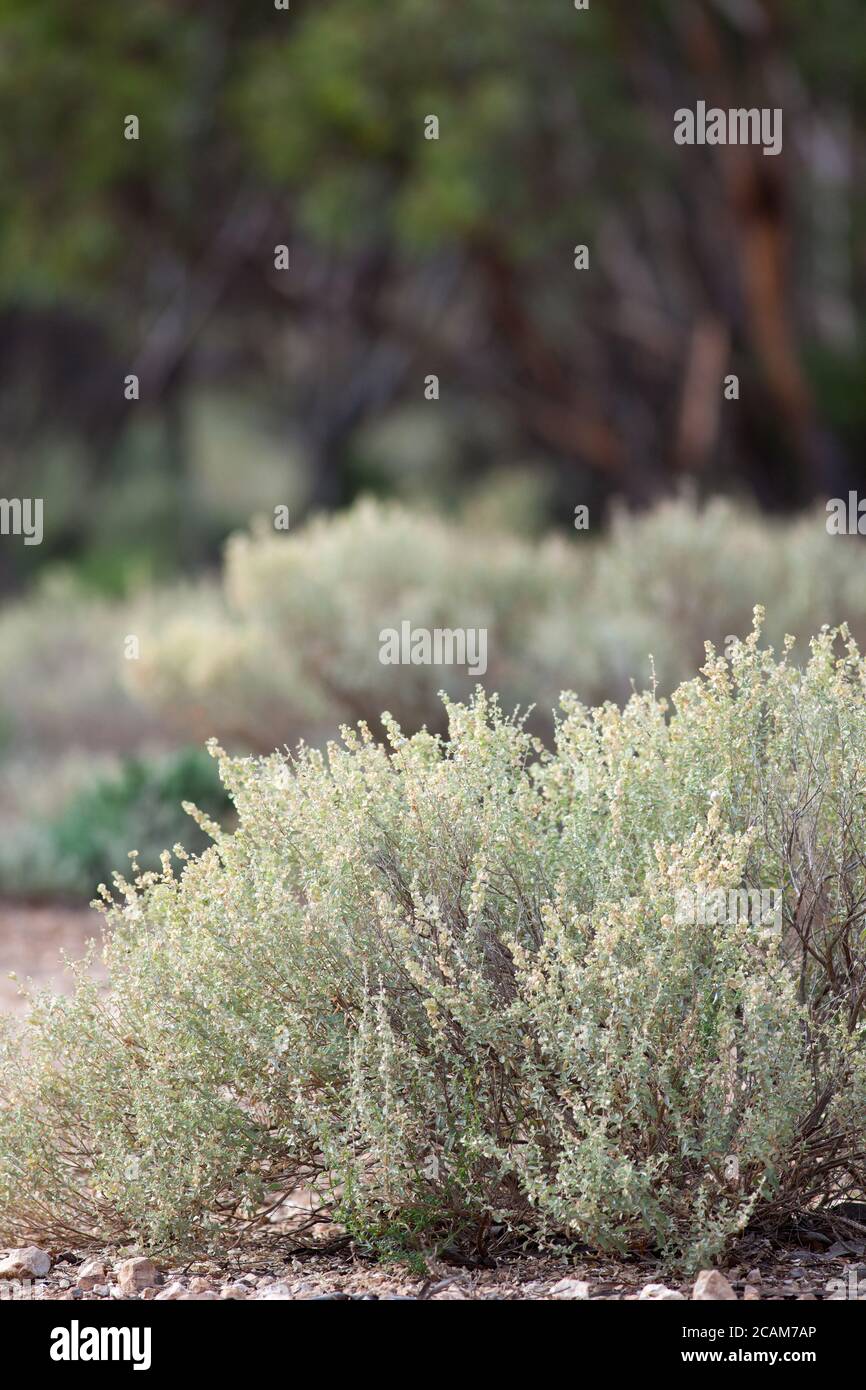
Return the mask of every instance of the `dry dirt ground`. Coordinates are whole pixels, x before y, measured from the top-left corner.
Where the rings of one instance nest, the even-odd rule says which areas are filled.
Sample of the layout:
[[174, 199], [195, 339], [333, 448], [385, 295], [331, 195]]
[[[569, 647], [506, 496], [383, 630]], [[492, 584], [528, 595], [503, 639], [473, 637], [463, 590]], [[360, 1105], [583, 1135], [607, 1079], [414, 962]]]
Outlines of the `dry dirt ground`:
[[[690, 1299], [693, 1283], [666, 1277], [653, 1261], [621, 1263], [589, 1257], [504, 1253], [493, 1268], [464, 1268], [436, 1259], [422, 1275], [403, 1265], [374, 1263], [345, 1244], [337, 1249], [314, 1245], [298, 1250], [289, 1233], [274, 1232], [257, 1247], [234, 1253], [218, 1263], [204, 1261], [180, 1266], [158, 1262], [152, 1283], [132, 1296], [142, 1298], [325, 1299], [538, 1300], [570, 1298], [633, 1299], [649, 1286], [662, 1284]], [[746, 1241], [723, 1271], [738, 1299], [797, 1300], [845, 1299], [866, 1293], [866, 1243], [796, 1242], [781, 1250], [762, 1240]], [[94, 910], [0, 903], [0, 1012], [20, 1014], [26, 1005], [9, 973], [60, 993], [71, 986], [61, 957], [81, 958], [90, 940], [100, 938], [101, 918]], [[147, 1252], [106, 1250], [88, 1276], [81, 1271], [94, 1252], [50, 1250], [51, 1268], [44, 1277], [0, 1280], [0, 1298], [103, 1299], [127, 1297], [120, 1288], [117, 1269], [125, 1258]], [[0, 1249], [0, 1265], [9, 1251]]]
[[98, 912], [89, 908], [68, 908], [53, 906], [33, 906], [0, 901], [0, 1012], [21, 1012], [27, 1006], [19, 991], [19, 984], [30, 978], [35, 987], [61, 993], [71, 988], [71, 977], [64, 971], [63, 954], [72, 959], [83, 957], [90, 939], [100, 939], [102, 920]]

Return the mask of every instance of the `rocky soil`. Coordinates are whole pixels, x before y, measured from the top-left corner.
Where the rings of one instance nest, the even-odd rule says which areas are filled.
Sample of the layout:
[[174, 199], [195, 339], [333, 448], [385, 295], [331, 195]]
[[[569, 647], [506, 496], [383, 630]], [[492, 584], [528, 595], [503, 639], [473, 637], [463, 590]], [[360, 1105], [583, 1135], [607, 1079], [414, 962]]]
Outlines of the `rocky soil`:
[[468, 1270], [434, 1260], [423, 1275], [397, 1263], [384, 1265], [367, 1260], [348, 1248], [329, 1252], [309, 1249], [281, 1256], [274, 1251], [247, 1252], [221, 1262], [201, 1261], [179, 1266], [111, 1250], [98, 1257], [26, 1247], [0, 1256], [0, 1299], [79, 1300], [320, 1300], [403, 1301], [499, 1300], [810, 1301], [866, 1299], [866, 1268], [848, 1253], [797, 1251], [780, 1254], [769, 1251], [753, 1266], [704, 1271], [693, 1281], [670, 1279], [650, 1263], [619, 1264], [597, 1260], [569, 1263], [564, 1259], [516, 1255], [502, 1260], [497, 1268]]

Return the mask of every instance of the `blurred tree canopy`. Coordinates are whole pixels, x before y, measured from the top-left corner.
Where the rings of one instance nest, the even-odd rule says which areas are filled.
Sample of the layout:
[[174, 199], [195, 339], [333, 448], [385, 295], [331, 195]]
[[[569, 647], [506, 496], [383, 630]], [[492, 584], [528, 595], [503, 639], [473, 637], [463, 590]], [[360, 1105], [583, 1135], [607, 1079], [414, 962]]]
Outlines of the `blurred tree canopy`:
[[[0, 1], [0, 492], [32, 492], [34, 472], [52, 480], [73, 451], [87, 481], [87, 507], [66, 507], [66, 529], [50, 534], [50, 550], [75, 550], [103, 491], [134, 465], [164, 479], [179, 548], [193, 559], [201, 543], [185, 507], [188, 399], [200, 385], [248, 393], [302, 451], [308, 505], [339, 505], [370, 479], [359, 443], [367, 427], [399, 410], [442, 410], [462, 477], [526, 462], [552, 478], [561, 500], [599, 504], [616, 494], [640, 506], [694, 478], [700, 490], [745, 489], [767, 507], [790, 507], [855, 486], [866, 433], [866, 353], [856, 308], [864, 289], [863, 117], [866, 100], [866, 7], [858, 0], [594, 0], [585, 12], [562, 0], [510, 6], [487, 0], [292, 0], [288, 12], [266, 0]], [[713, 106], [783, 108], [784, 153], [769, 159], [758, 147], [676, 147], [672, 113], [703, 99]], [[129, 430], [148, 419], [154, 436], [130, 455]], [[424, 407], [424, 378], [440, 376], [442, 401]], [[731, 372], [741, 379], [740, 401], [724, 401], [721, 382]], [[124, 400], [125, 374], [141, 377], [141, 402]], [[291, 270], [275, 270], [274, 245], [290, 247]], [[424, 139], [425, 117], [438, 116], [439, 140]], [[123, 138], [128, 115], [139, 117], [140, 139]], [[589, 247], [589, 270], [574, 268], [578, 244]]]

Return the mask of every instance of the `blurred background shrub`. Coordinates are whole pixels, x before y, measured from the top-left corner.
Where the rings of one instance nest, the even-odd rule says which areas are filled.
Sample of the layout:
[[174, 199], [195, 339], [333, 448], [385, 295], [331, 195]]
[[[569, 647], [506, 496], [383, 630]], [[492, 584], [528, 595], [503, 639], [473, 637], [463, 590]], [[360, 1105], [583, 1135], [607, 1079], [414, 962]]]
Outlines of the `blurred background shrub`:
[[788, 631], [798, 637], [844, 619], [866, 637], [866, 571], [857, 539], [828, 536], [821, 513], [769, 524], [755, 512], [716, 498], [704, 507], [682, 497], [641, 515], [618, 511], [606, 536], [579, 544], [555, 535], [534, 544], [507, 534], [414, 514], [396, 506], [367, 503], [287, 537], [263, 528], [231, 538], [221, 585], [176, 593], [142, 609], [133, 624], [142, 632], [142, 660], [125, 664], [128, 688], [159, 721], [178, 720], [185, 733], [261, 750], [327, 736], [340, 722], [366, 719], [374, 726], [386, 708], [409, 729], [439, 726], [439, 689], [461, 699], [478, 681], [463, 668], [381, 665], [379, 633], [408, 619], [415, 628], [487, 627], [489, 668], [480, 683], [502, 694], [505, 706], [535, 704], [541, 732], [550, 730], [550, 713], [563, 689], [574, 689], [585, 701], [622, 700], [653, 677], [668, 692], [702, 662], [707, 639], [718, 646], [749, 629], [756, 601], [767, 606], [767, 635], [778, 647]]
[[[766, 637], [779, 649], [787, 632], [801, 639], [825, 624], [848, 620], [855, 635], [866, 644], [866, 575], [857, 538], [828, 536], [822, 511], [773, 522], [719, 497], [703, 505], [682, 496], [643, 514], [615, 511], [609, 531], [589, 540], [559, 534], [533, 540], [464, 518], [451, 520], [372, 500], [284, 535], [261, 522], [229, 539], [221, 578], [148, 588], [125, 599], [98, 597], [70, 581], [51, 583], [0, 612], [0, 655], [6, 677], [0, 695], [0, 891], [42, 893], [124, 869], [127, 849], [147, 851], [195, 841], [194, 827], [178, 809], [182, 799], [209, 802], [209, 762], [183, 750], [213, 735], [234, 751], [261, 751], [331, 738], [341, 723], [366, 719], [375, 730], [386, 709], [408, 730], [442, 726], [441, 690], [462, 699], [479, 683], [501, 693], [505, 707], [535, 705], [531, 726], [549, 738], [552, 709], [566, 688], [588, 701], [621, 700], [653, 680], [667, 693], [702, 662], [707, 639], [720, 649], [749, 629], [754, 603], [766, 605]], [[383, 665], [379, 660], [381, 631], [407, 622], [414, 628], [486, 628], [488, 667], [482, 678], [463, 667]], [[140, 644], [138, 660], [124, 655], [130, 635]]]
[[73, 798], [49, 827], [53, 851], [74, 887], [82, 893], [93, 893], [100, 882], [111, 883], [113, 871], [124, 868], [133, 849], [143, 870], [159, 868], [161, 852], [181, 841], [190, 853], [200, 853], [211, 841], [182, 809], [182, 802], [191, 801], [210, 818], [226, 823], [231, 804], [219, 778], [215, 763], [203, 749], [185, 748], [172, 755], [147, 761], [136, 758], [125, 758], [116, 774], [102, 779]]
[[582, 567], [577, 548], [558, 540], [532, 545], [520, 539], [412, 513], [397, 506], [364, 502], [332, 519], [317, 520], [290, 538], [263, 527], [234, 537], [229, 542], [220, 592], [198, 589], [158, 604], [154, 619], [141, 610], [142, 658], [127, 665], [128, 686], [159, 718], [174, 718], [199, 738], [215, 732], [225, 742], [266, 750], [282, 743], [330, 736], [341, 722], [365, 719], [375, 724], [385, 708], [410, 727], [441, 720], [440, 688], [469, 693], [478, 678], [456, 667], [381, 664], [380, 632], [409, 620], [414, 628], [485, 628], [488, 632], [488, 668], [483, 680], [511, 700], [530, 698], [533, 636], [561, 585], [572, 586]]
[[129, 873], [129, 854], [134, 850], [142, 869], [159, 869], [161, 852], [181, 842], [190, 853], [200, 853], [210, 841], [183, 809], [182, 802], [191, 801], [205, 814], [227, 826], [231, 819], [231, 805], [208, 754], [201, 748], [181, 748], [174, 753], [154, 755], [148, 758], [127, 757], [102, 765], [89, 762], [64, 784], [46, 768], [27, 768], [28, 776], [54, 792], [53, 806], [39, 805], [38, 795], [19, 809], [19, 815], [0, 841], [0, 884], [9, 896], [88, 901], [101, 883], [111, 884], [114, 872]]

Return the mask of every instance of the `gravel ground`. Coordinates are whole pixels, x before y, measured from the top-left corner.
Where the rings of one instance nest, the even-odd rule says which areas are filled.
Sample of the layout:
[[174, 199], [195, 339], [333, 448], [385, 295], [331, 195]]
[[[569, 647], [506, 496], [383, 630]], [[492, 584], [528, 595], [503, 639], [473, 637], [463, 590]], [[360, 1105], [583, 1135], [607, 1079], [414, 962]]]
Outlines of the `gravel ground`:
[[[0, 1261], [0, 1299], [81, 1300], [139, 1299], [144, 1300], [407, 1300], [612, 1300], [697, 1298], [757, 1301], [842, 1301], [858, 1295], [866, 1302], [866, 1268], [855, 1257], [809, 1251], [770, 1252], [749, 1269], [739, 1264], [686, 1281], [668, 1277], [651, 1262], [623, 1264], [593, 1259], [571, 1263], [564, 1259], [516, 1255], [502, 1260], [497, 1268], [469, 1270], [432, 1260], [423, 1276], [398, 1263], [379, 1265], [348, 1249], [329, 1253], [307, 1249], [287, 1256], [272, 1250], [238, 1252], [224, 1260], [175, 1265], [110, 1250], [98, 1256], [56, 1252], [22, 1252]], [[32, 1273], [20, 1262], [22, 1254], [30, 1255]]]

